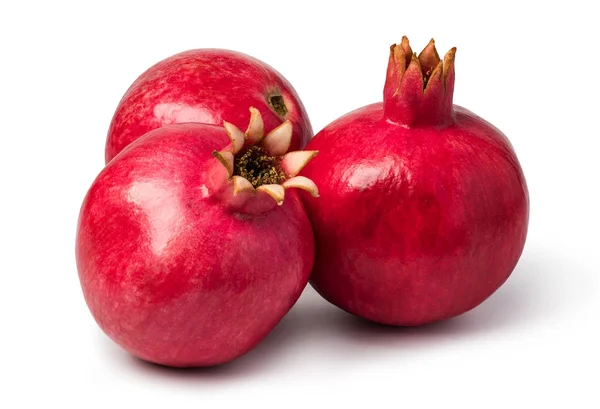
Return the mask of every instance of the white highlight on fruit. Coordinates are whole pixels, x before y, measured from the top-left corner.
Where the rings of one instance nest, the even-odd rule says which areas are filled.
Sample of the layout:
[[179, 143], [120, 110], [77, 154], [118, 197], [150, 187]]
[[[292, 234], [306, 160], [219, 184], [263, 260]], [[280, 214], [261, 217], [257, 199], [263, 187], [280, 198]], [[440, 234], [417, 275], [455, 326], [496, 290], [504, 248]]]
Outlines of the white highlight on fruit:
[[204, 184], [199, 187], [202, 199], [203, 198], [205, 198], [209, 196], [209, 191], [208, 187]]
[[[349, 169], [345, 172], [342, 178], [349, 187], [359, 190], [364, 190], [374, 186], [377, 182], [386, 178], [393, 177], [398, 180], [404, 179], [410, 182], [411, 172], [407, 167], [403, 166], [401, 160], [395, 160], [390, 157], [384, 157], [377, 161], [364, 162]], [[398, 168], [401, 168], [401, 174], [398, 176]]]
[[160, 103], [155, 106], [153, 111], [154, 115], [161, 125], [190, 122], [211, 123], [216, 123], [218, 119], [212, 113], [212, 112], [204, 108], [181, 103]]
[[177, 197], [173, 194], [173, 190], [166, 186], [162, 186], [158, 180], [151, 182], [133, 182], [127, 190], [127, 201], [135, 205], [139, 210], [145, 214], [151, 231], [149, 235], [152, 241], [151, 245], [155, 254], [160, 255], [165, 249], [170, 241], [173, 237], [173, 233], [177, 231], [181, 228], [181, 216], [184, 212]]

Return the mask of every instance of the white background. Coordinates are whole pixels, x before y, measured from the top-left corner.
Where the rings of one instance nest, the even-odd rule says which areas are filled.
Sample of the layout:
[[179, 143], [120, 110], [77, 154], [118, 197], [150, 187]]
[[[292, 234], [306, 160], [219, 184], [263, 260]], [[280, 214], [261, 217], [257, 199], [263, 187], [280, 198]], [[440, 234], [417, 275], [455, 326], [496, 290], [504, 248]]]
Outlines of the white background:
[[[486, 408], [599, 407], [600, 297], [599, 228], [599, 59], [600, 33], [592, 2], [509, 2], [411, 1], [342, 3], [290, 1], [233, 3], [216, 1], [163, 2], [2, 2], [0, 6], [0, 280], [0, 407], [171, 408], [243, 407]], [[190, 48], [219, 47], [244, 51], [272, 65], [291, 81], [307, 106], [315, 131], [350, 110], [381, 99], [389, 45], [399, 40], [406, 33], [417, 52], [434, 36], [441, 54], [457, 45], [455, 102], [476, 112], [503, 130], [513, 142], [527, 178], [531, 197], [530, 234], [521, 260], [509, 281], [482, 306], [456, 319], [417, 329], [389, 329], [366, 324], [329, 305], [309, 288], [287, 317], [257, 349], [232, 364], [213, 369], [176, 371], [145, 364], [124, 353], [103, 335], [88, 312], [79, 287], [74, 258], [74, 240], [77, 214], [86, 190], [103, 165], [105, 135], [116, 104], [130, 83], [150, 65], [168, 56]]]

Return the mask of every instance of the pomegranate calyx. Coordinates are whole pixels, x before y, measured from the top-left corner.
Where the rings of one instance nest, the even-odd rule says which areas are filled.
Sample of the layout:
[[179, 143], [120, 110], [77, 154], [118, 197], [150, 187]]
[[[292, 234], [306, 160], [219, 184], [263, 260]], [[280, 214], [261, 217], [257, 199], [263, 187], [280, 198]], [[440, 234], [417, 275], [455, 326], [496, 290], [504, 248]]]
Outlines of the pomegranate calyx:
[[454, 80], [454, 63], [456, 51], [456, 47], [453, 47], [445, 54], [443, 64], [443, 74], [444, 84], [447, 84], [448, 78], [452, 73], [452, 83]]
[[421, 52], [418, 56], [423, 75], [424, 87], [425, 89], [429, 80], [432, 76], [433, 71], [437, 68], [441, 60], [436, 49], [434, 39], [432, 38], [425, 48]]
[[285, 188], [297, 188], [302, 189], [310, 193], [314, 197], [319, 197], [318, 189], [315, 183], [310, 179], [306, 177], [302, 176], [296, 176], [286, 180], [282, 185]]
[[292, 137], [292, 123], [288, 120], [287, 120], [271, 131], [263, 140], [263, 146], [269, 155], [274, 156], [280, 156], [285, 154], [290, 148]]
[[276, 201], [278, 205], [282, 205], [284, 200], [285, 194], [285, 189], [282, 185], [278, 184], [267, 184], [256, 187], [256, 192], [262, 192], [266, 193], [270, 196]]
[[265, 193], [281, 205], [285, 197], [285, 190], [292, 188], [302, 189], [308, 192], [314, 197], [318, 197], [318, 189], [314, 182], [304, 176], [296, 176], [304, 167], [319, 151], [296, 151], [288, 152], [291, 144], [293, 127], [291, 122], [287, 120], [264, 136], [264, 124], [260, 113], [256, 108], [250, 107], [251, 116], [249, 125], [245, 133], [229, 122], [224, 122], [223, 125], [230, 139], [230, 144], [220, 151], [214, 151], [213, 156], [226, 168], [229, 181], [225, 188], [235, 197], [243, 193], [252, 193], [248, 198], [257, 193]]
[[246, 136], [247, 144], [251, 145], [255, 145], [261, 142], [264, 136], [264, 125], [263, 121], [262, 116], [256, 108], [252, 107], [250, 108], [251, 116], [250, 121], [248, 127], [246, 131]]
[[451, 123], [453, 112], [452, 102], [454, 85], [454, 61], [456, 48], [449, 49], [442, 61], [437, 51], [433, 38], [418, 55], [413, 52], [405, 35], [400, 44], [393, 44], [390, 48], [390, 54], [384, 91], [384, 109], [386, 118], [392, 121], [405, 126], [444, 125]]
[[288, 177], [293, 177], [297, 175], [318, 153], [318, 151], [294, 151], [286, 154], [282, 157], [281, 162], [281, 166], [284, 171]]
[[223, 125], [231, 141], [231, 152], [235, 155], [242, 149], [245, 142], [245, 134], [238, 128], [234, 125], [228, 122], [224, 121]]
[[233, 176], [234, 166], [234, 156], [232, 152], [228, 151], [213, 151], [213, 156], [217, 158], [219, 161], [226, 169], [230, 178]]
[[233, 195], [235, 196], [243, 192], [250, 192], [254, 191], [254, 188], [250, 182], [245, 178], [241, 176], [234, 176], [232, 177], [233, 187]]
[[[403, 36], [400, 44], [398, 48], [398, 52], [402, 53], [404, 56], [404, 60], [407, 66], [413, 54], [412, 48], [410, 46], [407, 36]], [[397, 47], [395, 43], [391, 48]]]

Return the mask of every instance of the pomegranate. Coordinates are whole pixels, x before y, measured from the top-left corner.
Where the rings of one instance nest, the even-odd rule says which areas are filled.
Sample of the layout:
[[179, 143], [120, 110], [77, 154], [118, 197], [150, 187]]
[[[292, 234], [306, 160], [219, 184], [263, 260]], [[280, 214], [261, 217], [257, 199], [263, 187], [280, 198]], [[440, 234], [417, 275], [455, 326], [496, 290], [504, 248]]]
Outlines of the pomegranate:
[[316, 135], [306, 148], [320, 151], [319, 156], [306, 167], [303, 174], [319, 185], [320, 201], [304, 201], [315, 234], [316, 254], [311, 284], [327, 300], [348, 312], [379, 323], [402, 326], [414, 326], [449, 318], [470, 310], [485, 300], [508, 279], [522, 252], [527, 234], [529, 202], [525, 179], [511, 143], [498, 129], [466, 109], [453, 104], [455, 47], [441, 60], [432, 40], [417, 57], [413, 52], [405, 36], [400, 45], [392, 45], [384, 90], [384, 101], [358, 109], [336, 120]]
[[270, 66], [250, 56], [237, 52], [219, 49], [196, 49], [177, 54], [159, 62], [140, 75], [127, 91], [120, 102], [113, 117], [107, 136], [105, 158], [107, 163], [126, 146], [149, 131], [168, 124], [194, 122], [221, 125], [225, 119], [240, 127], [248, 123], [248, 106], [255, 106], [261, 113], [267, 129], [272, 129], [289, 119], [293, 126], [292, 149], [304, 148], [313, 133], [306, 111], [295, 90], [287, 80]]
[[79, 218], [76, 242], [77, 267], [85, 299], [96, 321], [110, 338], [134, 355], [144, 360], [175, 367], [206, 366], [227, 362], [249, 351], [267, 335], [294, 304], [307, 284], [314, 258], [313, 232], [299, 196], [292, 188], [304, 189], [317, 196], [317, 188], [311, 180], [295, 174], [316, 154], [310, 151], [287, 152], [292, 139], [292, 123], [287, 120], [264, 137], [262, 117], [253, 107], [250, 125], [245, 133], [226, 121], [224, 127], [194, 123], [169, 125], [152, 131], [129, 146], [105, 167], [93, 183], [83, 202]]

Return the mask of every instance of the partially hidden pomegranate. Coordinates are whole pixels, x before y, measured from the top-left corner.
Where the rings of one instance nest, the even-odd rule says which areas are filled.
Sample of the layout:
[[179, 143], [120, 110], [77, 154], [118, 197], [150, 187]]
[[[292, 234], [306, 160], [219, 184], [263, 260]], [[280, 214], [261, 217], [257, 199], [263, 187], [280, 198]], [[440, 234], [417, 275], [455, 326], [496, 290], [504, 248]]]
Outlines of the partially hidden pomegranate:
[[112, 119], [106, 140], [105, 157], [107, 163], [126, 146], [149, 131], [168, 124], [194, 122], [220, 125], [226, 120], [241, 128], [249, 122], [247, 106], [253, 106], [260, 111], [267, 129], [272, 129], [289, 119], [293, 126], [292, 149], [299, 149], [304, 147], [313, 134], [309, 118], [301, 101], [291, 84], [279, 73], [267, 64], [243, 53], [220, 49], [194, 49], [174, 55], [159, 62], [140, 75], [123, 96]]
[[319, 156], [306, 167], [303, 173], [319, 186], [320, 200], [304, 202], [315, 233], [316, 253], [311, 284], [325, 299], [351, 313], [379, 323], [402, 326], [416, 326], [452, 317], [476, 307], [502, 285], [512, 272], [523, 250], [528, 226], [529, 200], [525, 179], [511, 143], [499, 130], [471, 112], [452, 103], [455, 77], [454, 59], [456, 48], [451, 49], [441, 61], [432, 40], [417, 57], [405, 36], [401, 43], [391, 47], [383, 102], [363, 107], [336, 120], [316, 135], [306, 148], [320, 151]]
[[169, 125], [152, 131], [130, 145], [105, 167], [93, 183], [83, 202], [79, 218], [76, 242], [77, 267], [85, 299], [96, 321], [108, 336], [132, 354], [144, 360], [175, 367], [206, 366], [227, 362], [249, 351], [271, 331], [297, 300], [308, 281], [314, 258], [313, 232], [298, 193], [291, 188], [302, 188], [317, 196], [317, 188], [309, 179], [295, 175], [317, 153], [309, 151], [288, 151], [292, 136], [292, 123], [288, 120], [264, 136], [262, 119], [258, 110], [252, 109], [250, 124], [245, 133], [227, 121], [223, 127], [194, 123]]

